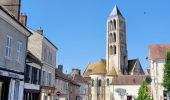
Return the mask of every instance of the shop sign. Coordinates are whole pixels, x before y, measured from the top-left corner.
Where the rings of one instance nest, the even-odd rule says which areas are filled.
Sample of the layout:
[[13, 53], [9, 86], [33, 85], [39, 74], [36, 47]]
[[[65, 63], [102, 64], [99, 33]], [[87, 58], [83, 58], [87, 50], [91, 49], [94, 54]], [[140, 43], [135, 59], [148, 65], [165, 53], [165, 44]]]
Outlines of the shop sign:
[[20, 79], [24, 79], [24, 77], [25, 76], [14, 73], [0, 70], [0, 75], [4, 76], [9, 77]]

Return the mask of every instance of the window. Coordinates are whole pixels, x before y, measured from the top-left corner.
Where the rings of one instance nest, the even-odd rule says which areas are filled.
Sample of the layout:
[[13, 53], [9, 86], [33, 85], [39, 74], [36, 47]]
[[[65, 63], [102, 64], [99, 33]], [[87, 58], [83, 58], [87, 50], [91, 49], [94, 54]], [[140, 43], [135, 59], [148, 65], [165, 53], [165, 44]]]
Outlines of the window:
[[110, 55], [113, 55], [113, 48], [114, 47], [110, 46], [110, 51], [109, 49]]
[[47, 48], [44, 48], [44, 54], [43, 52], [44, 61], [47, 61]]
[[22, 42], [18, 41], [17, 44], [17, 61], [20, 62], [21, 62], [22, 56], [22, 50], [23, 46]]
[[52, 59], [53, 61], [52, 56], [52, 52], [49, 51], [48, 60], [49, 60], [49, 64], [53, 65], [52, 64]]
[[51, 75], [52, 77], [51, 73], [48, 73], [48, 85], [51, 85]]
[[112, 33], [110, 33], [109, 38], [109, 42], [112, 43], [113, 41], [113, 37]]
[[113, 29], [113, 23], [114, 22], [110, 21], [109, 26], [109, 30], [112, 31]]
[[107, 86], [109, 86], [109, 79], [107, 79]]
[[116, 46], [114, 46], [114, 54], [116, 54]]
[[25, 74], [25, 82], [28, 83], [30, 82], [31, 76], [29, 75], [33, 74], [31, 72], [31, 65], [30, 67], [27, 63], [26, 65]]
[[6, 57], [10, 57], [11, 55], [11, 51], [12, 41], [12, 37], [8, 35], [7, 36], [6, 47], [6, 51], [5, 55]]
[[42, 84], [45, 85], [45, 71], [43, 71], [42, 74], [43, 78], [42, 76]]
[[101, 87], [101, 80], [98, 80], [98, 86]]
[[94, 85], [94, 80], [92, 80], [92, 88]]
[[116, 42], [116, 33], [114, 31], [113, 37], [113, 41]]
[[114, 22], [114, 29], [116, 29], [116, 21], [115, 18], [113, 24]]

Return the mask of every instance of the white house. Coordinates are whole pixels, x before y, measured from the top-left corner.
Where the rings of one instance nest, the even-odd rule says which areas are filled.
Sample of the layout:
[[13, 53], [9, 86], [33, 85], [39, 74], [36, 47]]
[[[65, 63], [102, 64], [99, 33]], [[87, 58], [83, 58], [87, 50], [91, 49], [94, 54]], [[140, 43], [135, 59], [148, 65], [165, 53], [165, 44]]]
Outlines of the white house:
[[169, 49], [170, 51], [170, 44], [151, 44], [150, 46], [149, 44], [149, 49], [148, 62], [150, 71], [150, 75], [152, 79], [151, 87], [152, 91], [152, 93], [154, 100], [168, 100], [168, 99], [164, 99], [164, 97], [166, 98], [167, 96], [166, 90], [165, 90], [161, 84], [162, 82], [163, 76], [163, 72], [165, 61], [166, 53]]

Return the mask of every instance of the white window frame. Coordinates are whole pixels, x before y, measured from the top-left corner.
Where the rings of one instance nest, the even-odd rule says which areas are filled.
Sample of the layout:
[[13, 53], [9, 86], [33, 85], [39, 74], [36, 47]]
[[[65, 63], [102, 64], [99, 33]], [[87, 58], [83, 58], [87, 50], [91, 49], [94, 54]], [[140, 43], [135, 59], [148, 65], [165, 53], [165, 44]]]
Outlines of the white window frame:
[[[51, 86], [52, 84], [52, 73], [50, 72], [48, 72], [48, 76], [47, 77], [48, 81], [48, 85]], [[51, 77], [50, 78], [50, 76], [51, 76]]]
[[11, 53], [12, 49], [11, 51], [12, 47], [12, 37], [8, 35], [7, 34], [6, 43], [5, 52], [5, 56], [6, 58], [10, 58], [11, 57]]
[[21, 63], [22, 61], [22, 57], [23, 47], [23, 43], [21, 41], [17, 41], [17, 59], [16, 59], [18, 63]]

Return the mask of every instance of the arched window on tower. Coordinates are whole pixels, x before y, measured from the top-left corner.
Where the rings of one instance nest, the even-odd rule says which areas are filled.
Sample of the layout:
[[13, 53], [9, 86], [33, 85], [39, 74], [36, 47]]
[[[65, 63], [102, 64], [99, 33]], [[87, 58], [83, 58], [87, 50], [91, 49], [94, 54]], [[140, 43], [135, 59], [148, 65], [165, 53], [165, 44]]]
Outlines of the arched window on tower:
[[115, 18], [113, 23], [114, 25], [113, 24], [114, 28], [115, 30], [116, 28], [116, 21]]
[[101, 87], [101, 80], [98, 80], [98, 87]]
[[113, 24], [112, 19], [109, 24], [109, 31], [112, 31], [113, 29]]
[[109, 42], [112, 43], [113, 41], [113, 37], [112, 33], [110, 33], [109, 38]]
[[112, 54], [113, 56], [113, 47], [111, 45], [109, 51], [111, 56]]
[[92, 80], [92, 88], [94, 85], [94, 80]]
[[116, 33], [114, 31], [113, 36], [113, 41], [116, 42]]
[[109, 79], [107, 79], [107, 86], [109, 86]]
[[116, 46], [114, 44], [113, 48], [114, 50], [114, 54], [116, 54]]

